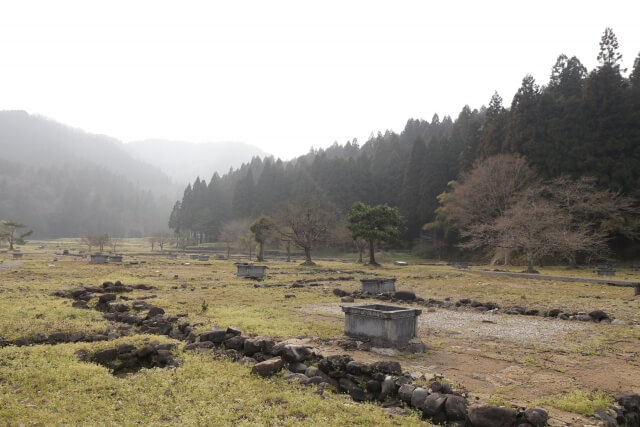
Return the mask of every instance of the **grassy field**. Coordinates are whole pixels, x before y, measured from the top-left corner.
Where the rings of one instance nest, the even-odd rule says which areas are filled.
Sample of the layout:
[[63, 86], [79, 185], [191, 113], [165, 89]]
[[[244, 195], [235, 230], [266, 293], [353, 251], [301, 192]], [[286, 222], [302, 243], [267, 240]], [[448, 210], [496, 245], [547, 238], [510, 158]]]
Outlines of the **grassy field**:
[[[268, 261], [268, 277], [262, 284], [290, 284], [299, 279], [315, 279], [320, 286], [254, 288], [254, 282], [237, 278], [232, 261], [198, 262], [182, 256], [175, 260], [151, 251], [144, 239], [119, 241], [117, 251], [125, 254], [124, 264], [90, 265], [87, 259], [60, 255], [63, 249], [81, 249], [76, 240], [33, 242], [22, 248], [23, 260], [13, 260], [10, 254], [0, 254], [0, 336], [8, 341], [42, 332], [99, 332], [110, 326], [98, 311], [72, 308], [70, 300], [51, 296], [53, 291], [119, 280], [126, 284], [142, 283], [156, 286], [154, 303], [171, 314], [186, 313], [188, 321], [200, 332], [215, 326], [238, 326], [243, 332], [282, 338], [309, 338], [326, 354], [345, 353], [326, 340], [341, 336], [344, 323], [332, 288], [354, 291], [360, 288], [358, 279], [375, 275], [397, 277], [397, 288], [413, 290], [420, 297], [455, 301], [464, 298], [495, 302], [502, 306], [521, 305], [542, 310], [554, 308], [578, 311], [603, 310], [627, 324], [607, 325], [537, 318], [527, 329], [531, 317], [497, 314], [490, 318], [494, 325], [478, 320], [475, 312], [440, 308], [434, 313], [426, 313], [419, 335], [431, 349], [423, 355], [395, 355], [406, 370], [439, 374], [468, 390], [471, 400], [517, 406], [543, 405], [555, 420], [578, 423], [585, 420], [615, 392], [640, 392], [639, 353], [640, 345], [640, 300], [631, 289], [583, 283], [569, 283], [480, 276], [435, 263], [403, 267], [387, 264], [375, 269], [349, 262], [319, 260], [316, 268], [301, 267], [296, 263]], [[423, 425], [417, 413], [394, 418], [377, 405], [356, 403], [342, 395], [319, 396], [314, 389], [287, 384], [280, 375], [268, 380], [251, 376], [249, 367], [203, 355], [177, 350], [183, 366], [172, 370], [154, 368], [123, 377], [114, 377], [103, 366], [79, 361], [74, 354], [79, 348], [91, 351], [113, 346], [112, 342], [83, 343], [0, 348], [0, 425], [231, 425]], [[569, 270], [551, 267], [539, 269], [541, 273], [596, 278], [594, 270]], [[172, 342], [166, 337], [139, 335], [115, 340], [135, 344], [146, 341]], [[638, 271], [618, 269], [617, 279], [640, 281]], [[369, 352], [355, 351], [351, 355], [358, 360], [389, 359]], [[409, 259], [401, 254], [386, 254], [380, 260]], [[512, 334], [516, 319], [527, 337]], [[148, 295], [149, 291], [134, 291], [129, 297]], [[352, 275], [355, 280], [328, 280]], [[134, 258], [141, 263], [128, 264]]]

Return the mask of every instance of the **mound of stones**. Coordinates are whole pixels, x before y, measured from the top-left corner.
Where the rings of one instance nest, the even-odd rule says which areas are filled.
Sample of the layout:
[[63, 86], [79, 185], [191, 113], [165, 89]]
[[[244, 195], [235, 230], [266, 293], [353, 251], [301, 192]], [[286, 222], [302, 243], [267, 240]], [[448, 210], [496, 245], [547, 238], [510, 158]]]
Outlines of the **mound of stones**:
[[600, 419], [605, 427], [611, 427], [626, 426], [631, 427], [640, 426], [640, 395], [628, 393], [630, 394], [620, 394], [615, 396], [616, 404], [610, 406], [606, 409], [599, 409], [595, 410], [595, 417]]
[[356, 291], [349, 293], [336, 287], [333, 291], [334, 295], [340, 297], [342, 302], [354, 302], [355, 299], [374, 299], [387, 302], [398, 303], [403, 303], [410, 302], [427, 307], [436, 307], [443, 308], [460, 307], [471, 308], [477, 311], [509, 314], [514, 315], [519, 315], [538, 316], [556, 318], [562, 320], [574, 320], [607, 324], [612, 323], [621, 323], [615, 320], [602, 310], [596, 310], [589, 312], [575, 312], [561, 309], [541, 310], [519, 306], [514, 306], [506, 308], [502, 308], [497, 304], [493, 302], [481, 302], [467, 298], [461, 299], [454, 303], [448, 297], [444, 301], [431, 298], [427, 299], [417, 297], [414, 292], [405, 290], [388, 293], [373, 294], [362, 291]]
[[118, 346], [104, 349], [91, 354], [84, 350], [79, 350], [76, 354], [79, 360], [97, 363], [108, 368], [114, 375], [135, 372], [143, 368], [152, 368], [156, 367], [161, 368], [178, 367], [181, 361], [173, 355], [172, 351], [175, 347], [175, 344], [164, 344], [152, 343], [140, 347], [130, 344], [122, 344]]
[[263, 377], [270, 377], [282, 371], [287, 381], [309, 386], [317, 386], [319, 390], [331, 389], [348, 395], [356, 402], [379, 402], [386, 408], [407, 406], [420, 410], [425, 418], [435, 423], [473, 427], [498, 426], [545, 426], [548, 417], [543, 409], [516, 410], [488, 405], [470, 405], [464, 392], [454, 389], [446, 382], [434, 381], [422, 384], [414, 384], [414, 379], [409, 373], [403, 372], [400, 364], [395, 361], [380, 361], [369, 364], [353, 360], [351, 356], [344, 354], [325, 357], [307, 346], [291, 344], [260, 336], [246, 337], [236, 328], [230, 327], [226, 329], [217, 329], [199, 334], [193, 342], [186, 345], [184, 349], [204, 353], [212, 351], [215, 358], [226, 357], [241, 364], [251, 364], [251, 374]]
[[156, 288], [152, 286], [144, 284], [129, 285], [125, 285], [120, 281], [113, 282], [107, 281], [100, 286], [82, 286], [76, 289], [71, 290], [57, 291], [52, 295], [67, 298], [71, 298], [75, 300], [80, 300], [89, 301], [94, 295], [92, 294], [119, 293], [130, 292], [136, 290], [151, 290]]

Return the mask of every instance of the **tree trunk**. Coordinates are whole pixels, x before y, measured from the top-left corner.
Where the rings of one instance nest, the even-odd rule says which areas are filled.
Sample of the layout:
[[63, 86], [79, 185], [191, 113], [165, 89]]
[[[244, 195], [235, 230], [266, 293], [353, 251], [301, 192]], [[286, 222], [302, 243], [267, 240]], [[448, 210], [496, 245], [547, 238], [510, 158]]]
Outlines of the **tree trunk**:
[[569, 266], [567, 266], [571, 269], [575, 269], [577, 268], [577, 264], [576, 257], [575, 253], [571, 253], [569, 256]]
[[305, 262], [300, 265], [303, 265], [308, 266], [312, 266], [317, 265], [312, 261], [311, 256], [311, 247], [306, 247], [304, 248], [305, 256]]
[[506, 266], [510, 265], [510, 250], [505, 248], [504, 251], [504, 265]]
[[533, 254], [531, 249], [527, 249], [527, 261], [528, 265], [527, 272], [530, 273], [536, 273], [538, 272], [534, 269], [533, 262]]
[[257, 256], [257, 261], [261, 262], [264, 261], [264, 253], [263, 242], [259, 242], [259, 248]]
[[287, 254], [287, 258], [286, 262], [290, 262], [291, 260], [291, 256], [290, 247], [291, 243], [289, 242], [287, 242], [286, 248]]
[[231, 258], [230, 257], [230, 246], [231, 245], [227, 244], [227, 259]]
[[10, 235], [8, 240], [9, 242], [9, 250], [13, 251], [14, 250], [13, 241], [13, 240]]
[[359, 254], [359, 258], [357, 262], [361, 264], [363, 263], [363, 253], [364, 249], [361, 247], [358, 248]]
[[369, 264], [372, 265], [380, 265], [376, 262], [375, 258], [374, 253], [374, 242], [375, 241], [371, 240], [369, 242], [369, 253], [370, 257]]

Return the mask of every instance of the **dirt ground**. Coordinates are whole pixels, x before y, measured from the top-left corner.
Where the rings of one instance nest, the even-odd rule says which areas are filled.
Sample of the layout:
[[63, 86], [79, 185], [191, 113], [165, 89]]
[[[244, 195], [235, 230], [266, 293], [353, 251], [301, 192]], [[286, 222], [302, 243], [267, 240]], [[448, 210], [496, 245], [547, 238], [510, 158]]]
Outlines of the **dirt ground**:
[[[110, 325], [102, 316], [91, 311], [74, 308], [67, 301], [51, 295], [53, 291], [74, 288], [80, 284], [97, 285], [106, 280], [155, 285], [153, 303], [172, 313], [187, 313], [190, 321], [200, 332], [214, 325], [237, 326], [247, 333], [281, 338], [302, 338], [326, 354], [350, 353], [355, 360], [398, 360], [404, 370], [422, 373], [428, 378], [438, 374], [467, 392], [469, 401], [520, 407], [541, 406], [550, 413], [550, 426], [580, 426], [597, 425], [597, 419], [559, 408], [555, 400], [570, 393], [601, 391], [610, 395], [626, 392], [640, 393], [640, 297], [633, 296], [633, 289], [595, 284], [529, 280], [507, 277], [482, 277], [454, 269], [444, 264], [398, 266], [388, 263], [375, 269], [350, 262], [321, 260], [315, 269], [278, 261], [268, 262], [268, 276], [261, 284], [237, 277], [233, 261], [193, 262], [186, 253], [176, 259], [155, 255], [125, 252], [126, 262], [115, 265], [90, 265], [86, 259], [59, 256], [64, 244], [52, 241], [44, 250], [31, 252], [21, 261], [10, 260], [8, 255], [0, 256], [0, 333], [7, 341], [41, 332], [101, 331]], [[360, 279], [368, 277], [397, 277], [396, 289], [414, 291], [417, 296], [452, 302], [451, 308], [420, 306], [419, 336], [428, 347], [427, 353], [385, 355], [375, 351], [349, 351], [339, 347], [344, 319], [339, 300], [331, 290], [338, 288], [350, 293], [361, 289]], [[495, 303], [504, 308], [520, 305], [543, 311], [559, 308], [568, 313], [601, 309], [617, 320], [616, 325], [477, 311], [470, 307], [455, 307], [455, 302], [463, 298]], [[16, 351], [32, 364], [25, 364], [26, 383], [49, 373], [41, 370], [53, 355], [62, 354], [74, 344], [61, 344], [50, 348], [51, 354], [34, 361], [28, 358], [28, 348]], [[75, 386], [70, 384], [55, 392], [69, 396], [65, 402], [81, 399], [85, 392], [74, 395]], [[17, 415], [23, 413], [22, 402], [35, 397], [29, 388], [23, 388], [15, 408]], [[45, 420], [55, 419], [56, 403], [45, 401], [47, 410], [37, 414]], [[640, 272], [627, 269], [619, 273], [625, 280], [640, 281]], [[78, 374], [85, 368], [74, 359], [64, 362]], [[561, 268], [548, 268], [543, 272], [550, 275], [572, 274]], [[238, 385], [260, 390], [264, 385], [245, 382]], [[584, 269], [576, 273], [585, 277], [594, 276], [594, 272]], [[81, 385], [87, 389], [94, 389], [92, 379]], [[304, 397], [313, 409], [314, 396]], [[108, 384], [109, 376], [105, 372], [103, 382]], [[78, 243], [68, 242], [69, 249]], [[194, 409], [186, 415], [199, 413]], [[151, 393], [149, 399], [159, 398]]]
[[[587, 390], [604, 390], [612, 393], [629, 392], [640, 392], [640, 341], [637, 337], [619, 342], [600, 351], [584, 352], [569, 348], [575, 339], [586, 339], [599, 333], [598, 328], [616, 329], [616, 325], [603, 325], [526, 316], [480, 313], [465, 309], [458, 310], [438, 309], [434, 312], [423, 312], [419, 321], [419, 335], [429, 348], [427, 353], [400, 358], [404, 369], [441, 375], [468, 391], [471, 400], [488, 401], [526, 407], [540, 404], [552, 396], [572, 389]], [[550, 412], [550, 426], [583, 426], [593, 424], [594, 420], [572, 413], [544, 406]], [[302, 306], [301, 311], [338, 322], [343, 321], [339, 304]], [[397, 359], [366, 351], [349, 351], [358, 360], [376, 360]], [[343, 349], [334, 345], [320, 347], [325, 354], [345, 353]]]

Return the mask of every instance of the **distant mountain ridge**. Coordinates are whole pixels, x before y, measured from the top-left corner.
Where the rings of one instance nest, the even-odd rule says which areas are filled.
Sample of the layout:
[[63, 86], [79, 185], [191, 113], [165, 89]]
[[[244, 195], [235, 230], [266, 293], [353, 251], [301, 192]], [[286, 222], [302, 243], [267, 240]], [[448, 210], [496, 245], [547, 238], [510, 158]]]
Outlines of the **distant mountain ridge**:
[[125, 150], [134, 157], [150, 164], [160, 169], [178, 183], [185, 184], [192, 181], [197, 177], [208, 180], [216, 172], [221, 175], [227, 172], [232, 168], [237, 169], [244, 163], [248, 162], [255, 157], [268, 157], [267, 153], [255, 146], [246, 143], [229, 141], [200, 143], [186, 142], [158, 139], [145, 140], [129, 142], [124, 145]]
[[62, 124], [42, 116], [31, 115], [24, 111], [0, 111], [0, 157], [30, 167], [38, 168], [54, 166], [66, 168], [76, 168], [81, 165], [85, 166], [89, 163], [100, 166], [116, 174], [122, 175], [132, 182], [146, 189], [165, 187], [171, 184], [169, 177], [158, 168], [134, 158], [125, 151], [123, 142], [109, 136], [94, 134]]
[[78, 237], [88, 234], [107, 233], [114, 237], [139, 237], [167, 229], [167, 223], [172, 205], [183, 193], [184, 184], [198, 176], [210, 178], [216, 170], [222, 174], [258, 156], [266, 156], [263, 151], [247, 144], [231, 142], [201, 144], [160, 140], [146, 140], [126, 144], [109, 136], [89, 133], [25, 111], [0, 111], [0, 218], [24, 222], [34, 229], [34, 238]]
[[172, 203], [182, 189], [159, 169], [129, 155], [123, 148], [123, 143], [111, 137], [93, 134], [58, 123], [50, 119], [20, 111], [0, 111], [0, 218], [24, 222], [34, 229], [36, 238], [75, 237], [95, 233], [107, 233], [114, 237], [141, 236], [167, 229], [167, 220]]

